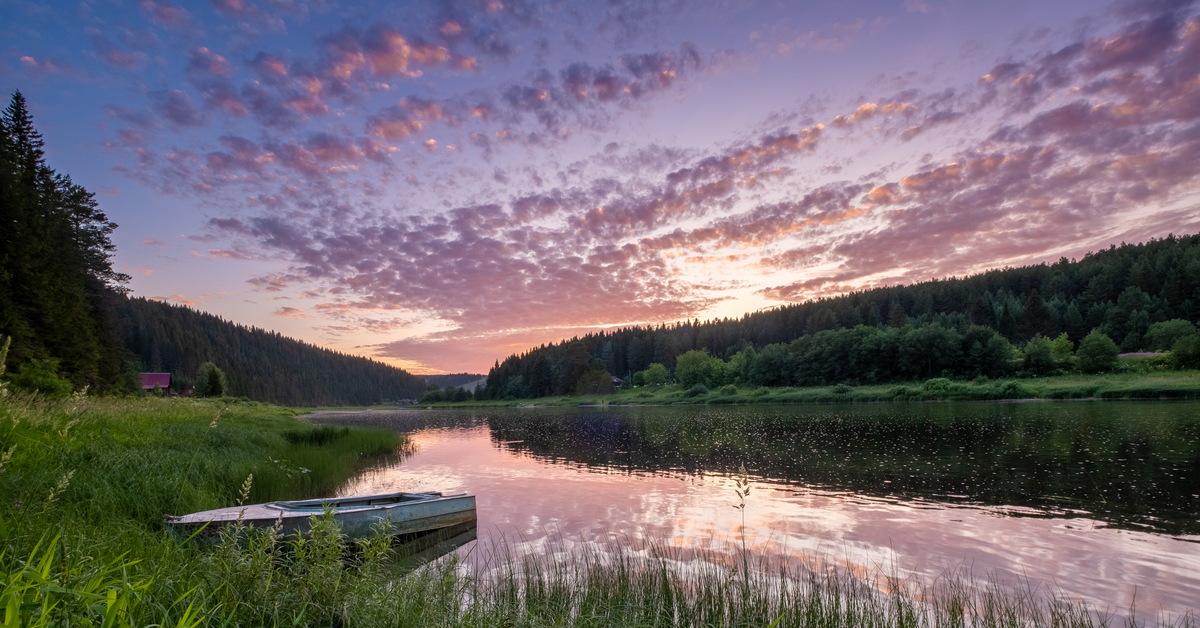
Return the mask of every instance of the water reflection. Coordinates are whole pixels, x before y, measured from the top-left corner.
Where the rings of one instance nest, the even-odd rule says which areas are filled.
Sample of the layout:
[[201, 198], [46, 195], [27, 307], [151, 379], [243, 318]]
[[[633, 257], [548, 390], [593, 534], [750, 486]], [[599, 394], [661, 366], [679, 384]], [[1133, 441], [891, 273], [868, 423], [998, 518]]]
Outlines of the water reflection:
[[1120, 528], [1150, 530], [1171, 534], [1200, 535], [1200, 417], [1194, 404], [1133, 404], [1061, 403], [1053, 404], [932, 404], [859, 406], [842, 409], [751, 407], [694, 410], [685, 414], [670, 408], [606, 409], [582, 408], [575, 412], [490, 413], [486, 417], [493, 441], [509, 450], [550, 462], [567, 462], [628, 472], [695, 474], [727, 474], [744, 464], [754, 474], [773, 483], [848, 492], [873, 497], [1006, 507], [1012, 515], [1067, 517], [1083, 515]]
[[[800, 560], [825, 559], [869, 569], [894, 568], [933, 576], [962, 565], [1006, 580], [1027, 577], [1093, 600], [1100, 607], [1128, 604], [1136, 588], [1139, 607], [1177, 611], [1195, 607], [1200, 587], [1200, 448], [1200, 404], [1050, 403], [1044, 404], [931, 404], [825, 407], [643, 408], [374, 412], [336, 417], [337, 422], [385, 425], [413, 434], [417, 453], [394, 467], [368, 472], [344, 489], [348, 495], [420, 489], [477, 494], [480, 538], [503, 538], [532, 548], [585, 542], [657, 539], [685, 548], [725, 551], [740, 544], [743, 534], [756, 552], [785, 554]], [[743, 463], [755, 478], [743, 526], [730, 475]]]

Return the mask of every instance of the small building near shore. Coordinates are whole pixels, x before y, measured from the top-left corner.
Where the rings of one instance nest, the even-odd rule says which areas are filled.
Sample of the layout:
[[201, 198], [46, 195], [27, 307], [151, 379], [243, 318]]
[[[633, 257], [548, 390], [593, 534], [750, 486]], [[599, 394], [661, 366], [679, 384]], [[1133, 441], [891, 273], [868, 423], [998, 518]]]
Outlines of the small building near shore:
[[152, 391], [157, 385], [164, 393], [168, 391], [171, 384], [171, 373], [140, 373], [142, 388], [145, 391]]

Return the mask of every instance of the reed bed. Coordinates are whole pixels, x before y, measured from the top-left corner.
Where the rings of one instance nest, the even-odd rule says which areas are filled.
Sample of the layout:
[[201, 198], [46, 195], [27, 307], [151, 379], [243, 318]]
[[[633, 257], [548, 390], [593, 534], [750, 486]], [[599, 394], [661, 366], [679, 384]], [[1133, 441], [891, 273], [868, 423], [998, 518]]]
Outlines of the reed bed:
[[827, 563], [752, 558], [748, 553], [704, 554], [672, 546], [664, 540], [527, 549], [504, 544], [486, 545], [415, 567], [385, 535], [349, 544], [329, 517], [316, 521], [312, 537], [285, 539], [272, 529], [232, 528], [214, 545], [175, 542], [162, 528], [161, 516], [250, 502], [325, 494], [364, 468], [404, 454], [403, 440], [383, 430], [314, 428], [286, 409], [249, 403], [170, 399], [108, 400], [80, 396], [58, 401], [10, 395], [0, 399], [0, 612], [9, 626], [538, 626], [773, 626], [901, 628], [1100, 628], [1154, 624], [1176, 628], [1194, 628], [1192, 614], [1143, 618], [1130, 610], [1094, 609], [1061, 593], [1024, 584], [978, 581], [968, 572], [951, 572], [931, 583], [891, 573], [867, 573]]

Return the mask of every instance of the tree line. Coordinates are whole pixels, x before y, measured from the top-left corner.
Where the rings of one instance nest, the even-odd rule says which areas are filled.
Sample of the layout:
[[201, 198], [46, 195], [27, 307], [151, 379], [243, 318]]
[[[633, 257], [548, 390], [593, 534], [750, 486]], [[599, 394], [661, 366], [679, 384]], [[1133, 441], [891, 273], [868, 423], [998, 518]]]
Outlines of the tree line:
[[[965, 378], [1046, 372], [1043, 347], [1058, 342], [1059, 350], [1075, 354], [1089, 335], [1108, 352], [1169, 351], [1181, 340], [1181, 365], [1194, 367], [1195, 323], [1200, 316], [1200, 235], [1170, 236], [1140, 244], [1124, 244], [1088, 254], [1078, 260], [991, 270], [964, 278], [939, 279], [910, 285], [884, 287], [779, 307], [733, 319], [683, 321], [669, 325], [627, 327], [564, 340], [498, 361], [489, 372], [487, 387], [475, 396], [494, 399], [542, 397], [594, 389], [602, 374], [615, 374], [627, 381], [648, 377], [654, 364], [676, 376], [679, 357], [697, 350], [738, 373], [706, 380], [762, 385], [866, 384], [940, 377]], [[1079, 356], [1056, 367], [1091, 363]], [[1034, 361], [1027, 364], [1026, 354], [1032, 340]]]
[[0, 373], [15, 387], [59, 396], [86, 387], [94, 393], [141, 393], [140, 372], [171, 372], [176, 391], [192, 387], [287, 405], [367, 404], [421, 396], [426, 382], [404, 371], [375, 361], [331, 351], [263, 330], [239, 325], [188, 308], [126, 297], [128, 276], [112, 270], [115, 248], [109, 236], [117, 226], [100, 209], [93, 194], [46, 164], [43, 138], [34, 126], [24, 96], [18, 91], [0, 117], [0, 345], [8, 347]]
[[141, 298], [122, 299], [116, 311], [116, 324], [122, 341], [143, 369], [149, 372], [171, 372], [177, 388], [181, 390], [196, 384], [196, 375], [204, 363], [211, 362], [220, 367], [228, 381], [225, 392], [231, 396], [245, 396], [257, 400], [296, 406], [338, 405], [363, 405], [420, 397], [427, 387], [424, 379], [397, 368], [369, 359], [344, 354], [283, 336], [277, 332], [241, 325], [185, 306], [168, 304]]

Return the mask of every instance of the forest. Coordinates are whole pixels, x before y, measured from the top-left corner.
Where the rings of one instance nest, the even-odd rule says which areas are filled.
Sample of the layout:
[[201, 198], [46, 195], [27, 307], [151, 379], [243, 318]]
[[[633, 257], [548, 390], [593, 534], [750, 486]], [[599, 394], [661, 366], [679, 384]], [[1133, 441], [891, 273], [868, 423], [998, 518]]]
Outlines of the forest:
[[0, 369], [14, 385], [55, 395], [85, 388], [95, 394], [141, 394], [138, 372], [171, 372], [175, 391], [188, 389], [201, 364], [211, 361], [228, 375], [228, 395], [290, 405], [360, 405], [421, 396], [426, 382], [403, 370], [363, 358], [337, 353], [264, 330], [244, 327], [203, 312], [127, 296], [128, 276], [113, 270], [112, 259], [116, 249], [109, 237], [117, 227], [100, 208], [93, 194], [46, 164], [43, 138], [34, 126], [24, 97], [17, 91], [0, 118], [0, 244], [0, 346], [8, 340], [7, 359]]
[[603, 390], [614, 375], [630, 383], [678, 376], [679, 359], [684, 356], [684, 378], [706, 383], [781, 386], [882, 383], [939, 377], [968, 378], [1044, 373], [1067, 367], [1102, 371], [1104, 363], [1080, 362], [1074, 352], [1085, 349], [1106, 354], [1169, 351], [1178, 347], [1176, 365], [1194, 367], [1200, 338], [1194, 326], [1200, 314], [1200, 235], [1169, 236], [1139, 244], [1123, 244], [1087, 254], [1082, 259], [988, 271], [964, 278], [939, 279], [905, 286], [883, 287], [746, 314], [740, 318], [628, 327], [564, 340], [498, 361], [489, 372], [487, 386], [475, 395], [481, 399], [531, 398]]
[[177, 389], [182, 390], [193, 384], [192, 378], [203, 363], [212, 361], [228, 374], [228, 395], [292, 406], [366, 405], [421, 397], [427, 385], [424, 379], [400, 369], [370, 359], [344, 354], [283, 336], [276, 332], [238, 324], [184, 306], [168, 304], [141, 298], [121, 298], [115, 310], [115, 323], [123, 346], [142, 369], [148, 372], [171, 372]]

